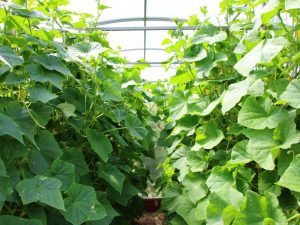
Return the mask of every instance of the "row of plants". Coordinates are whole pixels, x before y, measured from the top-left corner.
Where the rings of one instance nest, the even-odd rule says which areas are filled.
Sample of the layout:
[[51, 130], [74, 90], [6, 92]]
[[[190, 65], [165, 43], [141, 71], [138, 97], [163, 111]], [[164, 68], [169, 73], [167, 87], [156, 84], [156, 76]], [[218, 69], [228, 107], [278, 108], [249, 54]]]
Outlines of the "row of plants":
[[[168, 153], [168, 157], [163, 166], [164, 173], [157, 185], [162, 187], [163, 191], [162, 209], [168, 211], [170, 224], [175, 225], [244, 225], [283, 225], [287, 224], [295, 225], [300, 223], [299, 203], [300, 181], [300, 136], [299, 127], [300, 89], [300, 45], [299, 41], [300, 1], [278, 0], [247, 1], [243, 0], [224, 0], [219, 4], [225, 19], [218, 25], [212, 24], [209, 18], [200, 21], [196, 16], [191, 16], [189, 20], [184, 22], [177, 22], [178, 30], [170, 32], [170, 37], [163, 41], [166, 51], [173, 54], [166, 64], [167, 68], [175, 62], [180, 62], [175, 76], [171, 77], [167, 88], [161, 84], [157, 84], [163, 91], [154, 91], [154, 99], [159, 108], [159, 115], [165, 123], [158, 142]], [[187, 36], [181, 28], [185, 24], [199, 26], [192, 36]], [[207, 14], [204, 7], [202, 13]]]
[[136, 196], [145, 190], [149, 173], [143, 166], [141, 155], [152, 157], [155, 143], [155, 134], [150, 126], [156, 118], [149, 108], [151, 97], [141, 86], [140, 73], [144, 66], [125, 67], [125, 61], [110, 46], [105, 32], [94, 29], [101, 13], [107, 7], [98, 3], [98, 13], [96, 18], [89, 14], [79, 14], [68, 11], [63, 8], [69, 2], [65, 0], [27, 0], [29, 1], [0, 2], [0, 119], [0, 225], [35, 225], [128, 224], [142, 211], [141, 200]]

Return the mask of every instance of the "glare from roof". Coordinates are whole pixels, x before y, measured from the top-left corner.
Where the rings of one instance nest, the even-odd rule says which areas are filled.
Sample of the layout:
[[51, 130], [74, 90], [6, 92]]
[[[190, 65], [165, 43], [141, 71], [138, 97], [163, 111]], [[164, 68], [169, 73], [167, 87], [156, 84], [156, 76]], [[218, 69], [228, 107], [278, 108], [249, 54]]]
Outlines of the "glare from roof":
[[[157, 0], [102, 0], [101, 4], [111, 7], [102, 12], [100, 19], [100, 22], [104, 21], [128, 18], [144, 18], [144, 3], [147, 2], [146, 6], [146, 17], [152, 17], [156, 18], [160, 17], [174, 19], [174, 18], [187, 19], [192, 15], [197, 14], [199, 18], [202, 18], [200, 14], [200, 7], [206, 6], [210, 17], [216, 17], [219, 13], [219, 4], [220, 0], [165, 0], [161, 1]], [[167, 30], [148, 30], [146, 31], [140, 30], [138, 31], [110, 31], [108, 35], [108, 41], [110, 42], [110, 46], [115, 49], [120, 48], [121, 50], [121, 55], [125, 57], [129, 62], [134, 62], [144, 58], [148, 62], [162, 62], [171, 56], [162, 50], [161, 42], [164, 38], [168, 37]], [[96, 15], [97, 11], [97, 4], [95, 0], [70, 0], [70, 4], [67, 9], [77, 12], [90, 13]], [[155, 80], [167, 78], [175, 74], [175, 69], [170, 69], [167, 73], [164, 68], [155, 66], [155, 67], [148, 68], [142, 73], [142, 77], [148, 80]], [[106, 27], [144, 27], [144, 20], [139, 21], [113, 23], [102, 25]], [[156, 27], [161, 26], [175, 26], [174, 22], [170, 21], [147, 21], [146, 26]], [[144, 34], [147, 37], [144, 39]], [[144, 47], [147, 50], [144, 52]]]

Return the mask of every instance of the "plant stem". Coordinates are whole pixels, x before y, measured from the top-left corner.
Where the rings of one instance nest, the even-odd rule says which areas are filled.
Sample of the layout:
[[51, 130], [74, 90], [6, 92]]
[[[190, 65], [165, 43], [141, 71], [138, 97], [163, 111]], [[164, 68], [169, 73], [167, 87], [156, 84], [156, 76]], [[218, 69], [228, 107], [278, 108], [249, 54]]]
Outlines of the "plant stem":
[[119, 130], [127, 129], [127, 127], [121, 127], [119, 128], [115, 128], [108, 130], [107, 130], [102, 133], [106, 133]]
[[300, 218], [300, 213], [299, 213], [297, 214], [296, 214], [291, 217], [287, 219], [287, 222], [289, 222], [295, 219]]

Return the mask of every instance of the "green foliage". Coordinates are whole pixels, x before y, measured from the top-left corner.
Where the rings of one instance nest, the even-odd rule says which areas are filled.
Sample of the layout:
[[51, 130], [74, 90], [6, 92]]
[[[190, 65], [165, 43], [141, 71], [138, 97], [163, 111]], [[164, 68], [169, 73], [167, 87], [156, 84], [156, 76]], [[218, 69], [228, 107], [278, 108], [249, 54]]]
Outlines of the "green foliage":
[[[0, 224], [46, 225], [63, 224], [119, 224], [120, 219], [129, 222], [139, 213], [132, 206], [138, 194], [144, 192], [149, 172], [145, 169], [141, 159], [143, 155], [152, 156], [157, 137], [152, 129], [155, 114], [149, 106], [150, 96], [143, 88], [140, 74], [143, 67], [127, 68], [117, 51], [113, 50], [106, 39], [107, 33], [94, 30], [95, 21], [99, 20], [88, 14], [77, 14], [61, 8], [69, 2], [56, 0], [46, 1], [29, 0], [12, 3], [0, 2], [0, 138]], [[64, 31], [65, 28], [87, 28], [91, 32], [80, 32]], [[99, 4], [98, 10], [101, 11], [108, 7]]]
[[[220, 3], [221, 11], [224, 13], [219, 21], [226, 21], [224, 27], [212, 25], [209, 18], [201, 20], [193, 18], [186, 22], [197, 26], [197, 30], [190, 36], [180, 29], [185, 24], [180, 22], [178, 31], [170, 33], [170, 37], [163, 42], [167, 52], [172, 53], [169, 64], [180, 61], [176, 74], [168, 83], [160, 86], [165, 87], [163, 97], [156, 96], [156, 104], [165, 106], [159, 112], [164, 122], [164, 129], [161, 133], [161, 145], [168, 153], [168, 157], [163, 167], [165, 173], [162, 178], [163, 194], [162, 208], [169, 213], [170, 225], [184, 224], [233, 225], [299, 224], [299, 144], [300, 140], [299, 127], [299, 70], [300, 66], [299, 55], [300, 44], [299, 39], [299, 1], [224, 1]], [[294, 22], [293, 26], [285, 24], [282, 16], [291, 18]]]

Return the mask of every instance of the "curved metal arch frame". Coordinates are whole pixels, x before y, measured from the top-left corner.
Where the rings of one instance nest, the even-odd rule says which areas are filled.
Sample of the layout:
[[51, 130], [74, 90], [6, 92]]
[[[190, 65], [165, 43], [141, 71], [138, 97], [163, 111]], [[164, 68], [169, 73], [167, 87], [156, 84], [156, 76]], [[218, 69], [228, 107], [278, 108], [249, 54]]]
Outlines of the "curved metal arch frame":
[[[174, 22], [174, 19], [169, 17], [149, 17], [143, 18], [145, 17], [128, 17], [124, 18], [120, 18], [108, 20], [102, 21], [98, 24], [101, 26], [111, 24], [126, 22], [130, 22], [147, 21], [151, 21], [168, 22]], [[183, 21], [186, 19], [181, 18], [177, 20], [179, 21]]]

